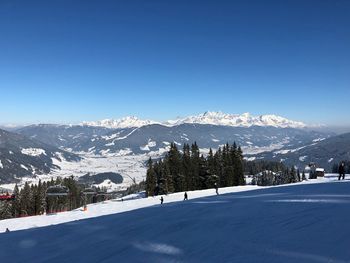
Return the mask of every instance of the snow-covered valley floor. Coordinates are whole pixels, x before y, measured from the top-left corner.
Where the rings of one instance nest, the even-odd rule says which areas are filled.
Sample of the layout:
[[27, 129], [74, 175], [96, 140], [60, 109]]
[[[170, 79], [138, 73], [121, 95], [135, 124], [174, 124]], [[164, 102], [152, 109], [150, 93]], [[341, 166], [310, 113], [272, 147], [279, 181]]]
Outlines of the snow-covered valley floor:
[[[159, 157], [159, 155], [149, 155], [145, 154], [133, 155], [124, 155], [112, 154], [98, 155], [83, 153], [78, 153], [82, 158], [81, 160], [76, 162], [72, 161], [68, 161], [63, 158], [60, 160], [53, 158], [53, 163], [61, 168], [58, 169], [52, 169], [50, 173], [46, 174], [38, 175], [35, 178], [29, 177], [22, 178], [22, 182], [18, 186], [23, 186], [26, 181], [30, 183], [37, 184], [39, 180], [45, 181], [49, 181], [53, 178], [60, 177], [64, 178], [72, 176], [79, 177], [88, 174], [95, 174], [99, 173], [112, 172], [120, 174], [123, 178], [123, 183], [107, 185], [103, 184], [95, 186], [105, 186], [111, 190], [116, 191], [124, 190], [135, 182], [134, 181], [138, 183], [145, 179], [147, 169], [145, 163], [150, 157], [155, 158]], [[13, 190], [15, 186], [15, 182], [10, 184], [1, 184], [0, 187]]]
[[[102, 204], [89, 205], [87, 213], [79, 210], [56, 215], [32, 217], [0, 221], [1, 233], [6, 226], [11, 230], [31, 228], [26, 230], [0, 234], [0, 258], [6, 262], [226, 262], [350, 262], [350, 251], [348, 247], [350, 240], [350, 181], [335, 181], [326, 179], [280, 187], [260, 188], [250, 186], [220, 189], [220, 195], [216, 196], [213, 189], [202, 191], [189, 192], [189, 201], [180, 201], [184, 195], [180, 193], [164, 197], [164, 205], [159, 205], [159, 197], [124, 201], [109, 201]], [[34, 227], [62, 223], [67, 223], [38, 228]], [[85, 220], [78, 220], [89, 217], [95, 217]]]

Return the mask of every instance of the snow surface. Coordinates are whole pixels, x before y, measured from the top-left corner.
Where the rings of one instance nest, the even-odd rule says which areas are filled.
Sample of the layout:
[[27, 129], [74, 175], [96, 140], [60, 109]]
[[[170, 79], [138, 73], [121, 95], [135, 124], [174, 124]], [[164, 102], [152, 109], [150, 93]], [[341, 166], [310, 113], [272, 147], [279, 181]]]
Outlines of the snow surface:
[[326, 139], [327, 138], [317, 138], [319, 139], [314, 139], [313, 142], [320, 142]]
[[244, 159], [248, 161], [252, 161], [256, 160], [256, 157], [244, 157]]
[[156, 142], [151, 140], [152, 139], [149, 139], [147, 144], [143, 146], [140, 146], [140, 150], [145, 151], [150, 151], [150, 148], [152, 148], [156, 146]]
[[[83, 219], [124, 212], [147, 207], [159, 204], [159, 197], [152, 197], [133, 200], [121, 202], [122, 199], [111, 200], [100, 203], [88, 205], [88, 212], [85, 212], [79, 209], [72, 211], [55, 214], [49, 217], [45, 215], [20, 218], [4, 220], [0, 221], [0, 233], [4, 231], [7, 227], [12, 230], [20, 230], [58, 224]], [[222, 188], [218, 189], [220, 194], [225, 194], [249, 191], [259, 189], [276, 188], [285, 187], [290, 185], [268, 186], [262, 187], [254, 185], [247, 185], [243, 186], [239, 186]], [[215, 189], [208, 189], [206, 190], [189, 191], [187, 192], [191, 199], [206, 197], [216, 195]], [[184, 192], [175, 193], [164, 196], [166, 203], [178, 202], [183, 199]], [[311, 180], [291, 185], [293, 186], [301, 184], [306, 184], [325, 183], [329, 182], [335, 178], [328, 175], [327, 179], [323, 178], [315, 180]], [[100, 186], [107, 186], [109, 180], [105, 180]], [[123, 198], [123, 200], [127, 200], [131, 198], [128, 196]]]
[[82, 158], [80, 161], [74, 162], [63, 160], [59, 161], [58, 159], [52, 158], [53, 163], [61, 168], [59, 169], [53, 169], [49, 174], [43, 175], [38, 175], [38, 179], [45, 180], [49, 180], [53, 177], [68, 177], [72, 175], [79, 177], [88, 173], [93, 174], [108, 172], [113, 172], [118, 173], [123, 176], [123, 183], [116, 185], [114, 183], [114, 190], [123, 190], [132, 184], [134, 179], [137, 183], [145, 179], [146, 170], [145, 162], [151, 157], [157, 156], [152, 154], [134, 155], [128, 155], [131, 150], [126, 148], [116, 153], [103, 152], [103, 156], [90, 153], [82, 152], [78, 153]]
[[112, 192], [116, 189], [119, 189], [120, 187], [120, 185], [118, 184], [116, 184], [109, 179], [107, 179], [102, 182], [103, 183], [97, 184], [93, 184], [92, 186], [103, 188], [104, 188], [108, 191], [106, 192]]
[[274, 152], [274, 154], [285, 154], [297, 152], [307, 147], [313, 146], [317, 144], [318, 143], [314, 143], [309, 145], [304, 146], [294, 149], [287, 149]]
[[27, 167], [22, 164], [21, 163], [20, 167], [26, 170], [29, 170]]
[[[163, 205], [159, 205], [159, 197], [126, 201], [108, 201], [102, 204], [89, 205], [87, 212], [78, 210], [57, 215], [41, 216], [0, 221], [0, 229], [7, 227], [14, 231], [16, 226], [22, 229], [26, 225], [34, 228], [23, 231], [15, 231], [0, 234], [0, 258], [5, 262], [181, 262], [287, 262], [333, 262], [338, 263], [349, 262], [350, 257], [349, 242], [350, 198], [350, 181], [321, 184], [298, 184], [289, 186], [264, 188], [248, 192], [233, 192], [228, 188], [225, 195], [225, 189], [220, 189], [221, 194], [216, 196], [213, 189], [205, 191], [211, 191], [210, 196], [198, 198], [202, 191], [188, 193], [189, 200], [178, 202], [183, 198], [182, 194], [164, 196], [165, 201]], [[78, 219], [93, 217], [96, 212], [102, 215], [113, 210], [116, 214], [65, 223], [59, 225], [37, 228], [40, 224], [56, 222], [68, 217]]]
[[300, 156], [299, 159], [299, 161], [304, 162], [307, 158], [309, 156]]
[[26, 155], [33, 156], [39, 156], [43, 154], [43, 155], [47, 155], [46, 154], [45, 150], [38, 148], [23, 148], [22, 150], [21, 148], [21, 153]]
[[250, 145], [251, 146], [245, 146], [241, 147], [245, 155], [252, 155], [261, 153], [266, 152], [271, 152], [275, 150], [278, 150], [284, 147], [287, 142], [288, 144], [289, 140], [285, 138], [285, 139], [278, 143], [274, 143], [269, 145], [270, 146], [260, 146], [262, 147]]
[[3, 168], [3, 165], [1, 159], [0, 162], [0, 168]]

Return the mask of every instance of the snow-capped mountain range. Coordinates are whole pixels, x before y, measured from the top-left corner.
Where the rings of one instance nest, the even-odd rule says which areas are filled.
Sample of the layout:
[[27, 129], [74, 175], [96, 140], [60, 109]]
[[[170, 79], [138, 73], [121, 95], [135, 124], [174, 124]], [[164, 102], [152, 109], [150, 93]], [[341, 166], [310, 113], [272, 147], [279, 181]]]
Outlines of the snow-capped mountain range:
[[134, 116], [128, 116], [119, 119], [113, 120], [115, 119], [106, 119], [99, 121], [94, 122], [94, 121], [81, 123], [81, 125], [86, 126], [102, 127], [114, 129], [135, 128], [145, 126], [153, 124], [156, 124], [157, 122], [149, 120], [141, 120], [138, 118]]
[[180, 118], [163, 122], [158, 122], [150, 120], [142, 120], [134, 116], [130, 116], [115, 120], [111, 119], [107, 119], [99, 121], [84, 122], [80, 125], [88, 126], [103, 127], [116, 129], [123, 128], [137, 128], [153, 124], [158, 124], [171, 127], [183, 124], [207, 124], [221, 126], [240, 127], [263, 126], [268, 126], [280, 128], [304, 128], [307, 126], [302, 122], [290, 120], [280, 116], [274, 115], [266, 115], [254, 116], [249, 113], [237, 114], [228, 114], [221, 112], [213, 112], [207, 111], [207, 112], [197, 115]]
[[[87, 122], [77, 125], [37, 124], [26, 126], [7, 133], [8, 141], [18, 144], [20, 137], [23, 143], [17, 147], [0, 143], [0, 177], [2, 183], [13, 183], [25, 178], [50, 178], [50, 176], [80, 176], [108, 172], [114, 172], [123, 176], [125, 188], [132, 177], [141, 181], [146, 173], [145, 162], [149, 157], [158, 158], [164, 155], [169, 149], [169, 144], [174, 143], [181, 149], [184, 143], [190, 144], [196, 142], [201, 148], [201, 152], [206, 153], [210, 148], [216, 149], [227, 143], [231, 144], [235, 142], [242, 147], [247, 160], [272, 160], [285, 162], [289, 165], [299, 165], [304, 166], [307, 162], [316, 161], [327, 169], [344, 157], [343, 152], [339, 154], [324, 152], [322, 158], [314, 159], [313, 152], [320, 153], [319, 148], [308, 152], [300, 152], [301, 155], [295, 156], [287, 153], [303, 149], [310, 145], [316, 145], [336, 135], [330, 132], [316, 131], [311, 129], [303, 123], [289, 120], [280, 116], [272, 115], [254, 116], [248, 113], [242, 114], [227, 114], [220, 112], [206, 112], [202, 114], [160, 123], [149, 120], [141, 120], [135, 117], [127, 117], [117, 120], [105, 120], [97, 122]], [[65, 155], [63, 159], [59, 157]]]
[[249, 113], [237, 114], [228, 114], [220, 112], [211, 112], [210, 111], [194, 116], [190, 116], [182, 119], [178, 119], [173, 121], [169, 121], [165, 123], [174, 126], [187, 123], [190, 124], [206, 124], [222, 126], [240, 127], [263, 126], [269, 126], [281, 128], [305, 128], [306, 124], [296, 121], [289, 120], [285, 118], [275, 115], [266, 115], [254, 116]]

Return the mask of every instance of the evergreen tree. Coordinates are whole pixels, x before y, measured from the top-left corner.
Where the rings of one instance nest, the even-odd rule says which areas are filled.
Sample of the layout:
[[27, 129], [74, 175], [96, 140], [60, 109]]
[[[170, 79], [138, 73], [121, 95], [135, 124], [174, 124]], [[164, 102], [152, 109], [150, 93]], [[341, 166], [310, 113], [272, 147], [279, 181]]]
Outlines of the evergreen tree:
[[20, 197], [20, 193], [17, 183], [14, 188], [13, 194], [15, 195], [15, 200], [12, 201], [12, 216], [15, 217], [19, 217], [21, 214], [21, 206]]
[[179, 176], [181, 175], [181, 157], [180, 152], [179, 152], [175, 143], [171, 143], [170, 148], [170, 149], [167, 156], [167, 160], [169, 167], [170, 175], [172, 178], [174, 187], [174, 191], [177, 192], [181, 191], [184, 183], [184, 179], [183, 176]]
[[225, 186], [225, 182], [224, 169], [223, 155], [221, 147], [220, 146], [214, 155], [214, 162], [216, 166], [215, 165], [216, 171], [216, 173], [218, 177], [218, 186], [223, 187]]
[[150, 158], [148, 162], [148, 168], [146, 178], [146, 195], [149, 196], [154, 196], [156, 188], [156, 177], [155, 172], [153, 166], [153, 162], [151, 158]]
[[158, 195], [161, 194], [168, 194], [168, 182], [166, 174], [163, 167], [164, 167], [162, 160], [158, 161], [160, 162], [154, 164], [154, 169], [156, 176], [157, 185], [157, 189], [156, 191]]
[[233, 159], [234, 171], [234, 185], [245, 185], [244, 171], [243, 162], [243, 153], [241, 149], [241, 147], [238, 147], [236, 151], [236, 146], [234, 143], [233, 148], [233, 153], [232, 153], [234, 160]]
[[294, 167], [293, 166], [290, 170], [288, 178], [287, 183], [293, 183], [297, 182], [296, 177], [296, 172]]
[[175, 192], [174, 184], [174, 180], [172, 175], [171, 174], [169, 166], [169, 163], [165, 161], [164, 163], [163, 161], [163, 172], [166, 179], [167, 185], [167, 193], [171, 193]]
[[222, 167], [223, 167], [222, 172], [222, 183], [221, 185], [225, 187], [231, 186], [233, 185], [233, 181], [234, 171], [232, 166], [231, 159], [229, 153], [229, 148], [228, 144], [227, 144], [223, 146], [221, 159]]
[[332, 168], [332, 173], [338, 173], [338, 167], [339, 167], [337, 163], [333, 163]]
[[199, 173], [200, 165], [200, 156], [199, 149], [195, 141], [194, 144], [191, 145], [191, 178], [192, 176], [191, 190], [200, 189], [200, 177]]
[[23, 188], [20, 192], [20, 200], [21, 212], [20, 214], [24, 216], [32, 215], [33, 209], [32, 203], [33, 205], [34, 201], [33, 203], [33, 197], [32, 193], [31, 188], [28, 183], [29, 182], [25, 182], [25, 184]]
[[216, 163], [213, 153], [212, 149], [210, 147], [207, 159], [208, 168], [209, 172], [209, 174], [214, 175], [216, 174]]
[[13, 217], [12, 211], [13, 211], [12, 205], [10, 201], [6, 201], [4, 202], [0, 202], [0, 220], [7, 219], [9, 219]]
[[182, 161], [182, 172], [181, 172], [184, 176], [185, 180], [184, 185], [184, 191], [188, 191], [194, 188], [193, 186], [191, 168], [191, 156], [190, 147], [188, 144], [184, 144], [183, 148]]
[[302, 181], [305, 181], [306, 180], [305, 171], [303, 169], [302, 176]]
[[210, 187], [207, 184], [208, 179], [209, 175], [209, 169], [208, 171], [207, 161], [203, 155], [202, 154], [199, 160], [199, 188], [197, 189], [206, 189]]

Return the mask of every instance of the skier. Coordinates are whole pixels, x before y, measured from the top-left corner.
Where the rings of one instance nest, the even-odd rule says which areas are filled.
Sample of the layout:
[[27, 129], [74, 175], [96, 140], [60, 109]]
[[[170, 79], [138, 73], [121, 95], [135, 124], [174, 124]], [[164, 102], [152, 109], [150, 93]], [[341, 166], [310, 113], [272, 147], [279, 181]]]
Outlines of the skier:
[[184, 194], [184, 201], [187, 200], [188, 200], [188, 196], [186, 191]]
[[217, 195], [219, 195], [218, 191], [218, 187], [216, 182], [214, 185], [216, 192]]
[[341, 178], [341, 176], [344, 181], [345, 177], [345, 166], [344, 162], [341, 162], [338, 169], [339, 175], [338, 180], [342, 179]]
[[163, 198], [162, 195], [160, 199], [162, 205], [164, 200]]
[[10, 231], [7, 227], [5, 232], [7, 233], [11, 232]]

